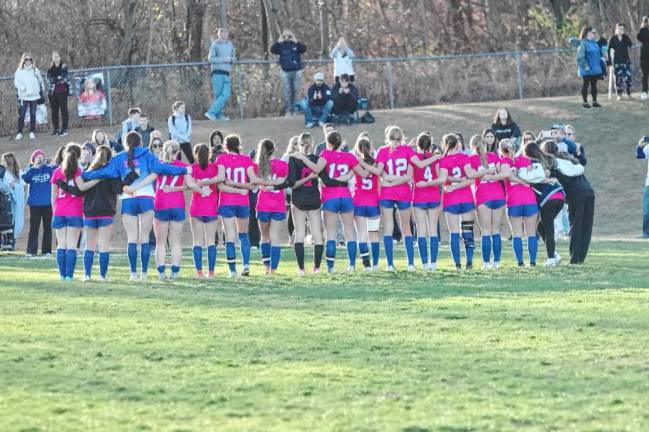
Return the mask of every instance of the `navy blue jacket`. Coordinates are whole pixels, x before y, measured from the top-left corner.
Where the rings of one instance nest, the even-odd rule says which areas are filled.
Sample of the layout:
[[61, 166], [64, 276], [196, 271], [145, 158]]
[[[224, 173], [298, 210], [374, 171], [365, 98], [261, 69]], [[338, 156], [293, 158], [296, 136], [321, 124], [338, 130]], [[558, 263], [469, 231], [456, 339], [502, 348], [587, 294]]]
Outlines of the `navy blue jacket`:
[[283, 71], [296, 71], [302, 69], [301, 54], [306, 53], [306, 47], [302, 42], [286, 41], [278, 42], [272, 45], [271, 49], [271, 53], [279, 56], [279, 63]]
[[22, 175], [22, 179], [29, 185], [29, 193], [27, 203], [29, 206], [40, 207], [47, 207], [51, 206], [51, 178], [56, 166], [47, 164], [37, 168], [32, 166], [28, 168], [26, 172]]
[[[309, 105], [313, 107], [317, 106], [321, 107], [325, 105], [327, 101], [331, 100], [332, 96], [331, 89], [325, 83], [318, 87], [316, 84], [312, 84], [308, 89], [307, 94]], [[320, 91], [322, 94], [322, 99], [314, 99], [314, 95], [316, 91]]]

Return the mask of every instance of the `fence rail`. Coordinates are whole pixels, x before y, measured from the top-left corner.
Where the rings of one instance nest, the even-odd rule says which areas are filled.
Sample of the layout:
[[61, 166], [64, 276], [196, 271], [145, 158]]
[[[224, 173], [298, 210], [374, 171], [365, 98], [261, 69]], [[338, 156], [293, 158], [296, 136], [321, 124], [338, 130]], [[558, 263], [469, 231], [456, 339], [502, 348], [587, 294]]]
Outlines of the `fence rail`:
[[[391, 108], [441, 103], [512, 99], [517, 98], [549, 96], [576, 92], [579, 85], [576, 75], [575, 48], [552, 48], [546, 49], [405, 57], [356, 58], [353, 63], [360, 93], [369, 99], [371, 108]], [[166, 119], [174, 100], [183, 100], [193, 118], [201, 118], [212, 100], [208, 62], [188, 62], [184, 63], [105, 66], [70, 70], [71, 76], [75, 79], [98, 73], [102, 75], [106, 102], [106, 115], [99, 119], [89, 120], [75, 116], [79, 96], [70, 98], [71, 126], [112, 125], [125, 115], [129, 106], [138, 105], [157, 121]], [[225, 110], [228, 115], [242, 118], [278, 114], [281, 108], [280, 71], [276, 61], [245, 59], [235, 62], [233, 73], [233, 94]], [[7, 134], [13, 131], [17, 110], [7, 103], [0, 105], [0, 133]], [[0, 98], [4, 101], [16, 99], [12, 76], [1, 76], [0, 81]], [[304, 75], [310, 78], [314, 72], [331, 63], [330, 59], [304, 60]]]

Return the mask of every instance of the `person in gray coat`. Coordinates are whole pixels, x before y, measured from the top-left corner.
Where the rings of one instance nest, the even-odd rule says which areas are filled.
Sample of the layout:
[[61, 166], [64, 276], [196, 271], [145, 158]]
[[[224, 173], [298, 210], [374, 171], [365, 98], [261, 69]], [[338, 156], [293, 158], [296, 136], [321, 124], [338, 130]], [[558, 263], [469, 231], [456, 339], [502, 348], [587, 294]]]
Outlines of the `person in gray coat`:
[[232, 70], [232, 66], [235, 61], [235, 50], [233, 44], [228, 38], [228, 30], [220, 27], [217, 31], [217, 37], [212, 43], [210, 48], [208, 60], [211, 66], [211, 75], [213, 94], [213, 103], [205, 114], [205, 117], [211, 120], [221, 120], [225, 121], [230, 120], [223, 114], [223, 108], [230, 96], [231, 92], [231, 80], [230, 75]]

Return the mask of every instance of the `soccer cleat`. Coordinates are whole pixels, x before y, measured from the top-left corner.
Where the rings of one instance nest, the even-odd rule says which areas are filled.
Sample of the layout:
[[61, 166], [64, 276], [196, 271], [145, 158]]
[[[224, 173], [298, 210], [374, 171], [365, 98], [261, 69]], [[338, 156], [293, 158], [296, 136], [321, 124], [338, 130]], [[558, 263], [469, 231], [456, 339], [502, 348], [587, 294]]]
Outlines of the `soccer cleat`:
[[30, 132], [29, 135], [29, 139], [31, 140], [35, 140], [36, 138], [35, 134], [32, 132]]
[[499, 269], [500, 267], [500, 262], [493, 262], [492, 268], [495, 269]]
[[298, 276], [300, 277], [304, 277], [305, 275], [305, 271], [303, 269], [299, 269], [298, 272]]
[[467, 263], [466, 266], [466, 270], [472, 270], [473, 268], [473, 264], [471, 263]]
[[407, 270], [409, 272], [416, 272], [416, 267], [413, 265], [408, 265]]
[[232, 279], [237, 277], [237, 273], [233, 271], [229, 272], [228, 278], [231, 278]]
[[108, 280], [107, 278], [103, 276], [99, 276], [98, 281], [101, 282], [107, 282]]
[[363, 271], [366, 272], [372, 272], [373, 270], [374, 269], [370, 266], [371, 267], [364, 267]]
[[392, 266], [388, 266], [387, 265], [386, 272], [393, 273], [395, 272], [395, 268]]
[[484, 262], [482, 266], [482, 270], [487, 270], [491, 268], [492, 268], [492, 267], [490, 262]]
[[242, 270], [241, 272], [241, 276], [247, 277], [251, 274], [250, 273], [249, 267], [245, 266]]
[[23, 138], [23, 134], [22, 133], [18, 133], [15, 138], [15, 140], [21, 140]]
[[314, 268], [313, 270], [313, 274], [318, 274], [320, 273], [320, 269], [318, 268]]
[[461, 264], [456, 264], [456, 266], [455, 267], [457, 272], [461, 272], [462, 271], [462, 267]]
[[544, 267], [550, 268], [551, 267], [556, 267], [556, 259], [550, 258], [549, 257], [546, 261], [546, 264], [545, 262]]
[[215, 273], [213, 272], [208, 272], [207, 276], [206, 277], [207, 279], [211, 279], [215, 277]]
[[435, 272], [436, 270], [436, 263], [430, 263], [429, 266], [428, 270], [431, 272]]
[[372, 271], [374, 272], [379, 271], [379, 267], [377, 266], [372, 266]]
[[346, 270], [346, 272], [355, 272], [355, 267], [353, 266], [348, 266]]
[[129, 281], [135, 281], [139, 280], [139, 277], [137, 273], [131, 273], [130, 278], [129, 276]]
[[88, 275], [84, 275], [82, 279], [82, 282], [86, 282], [91, 281], [91, 277]]
[[536, 262], [530, 262], [529, 265], [529, 267], [536, 267]]
[[145, 281], [148, 279], [148, 274], [146, 273], [141, 273], [140, 276], [140, 280]]
[[599, 103], [595, 101], [594, 103], [593, 101], [592, 107], [595, 108], [600, 108], [602, 107]]
[[205, 277], [202, 271], [197, 271], [196, 274], [196, 278], [201, 279], [205, 278]]

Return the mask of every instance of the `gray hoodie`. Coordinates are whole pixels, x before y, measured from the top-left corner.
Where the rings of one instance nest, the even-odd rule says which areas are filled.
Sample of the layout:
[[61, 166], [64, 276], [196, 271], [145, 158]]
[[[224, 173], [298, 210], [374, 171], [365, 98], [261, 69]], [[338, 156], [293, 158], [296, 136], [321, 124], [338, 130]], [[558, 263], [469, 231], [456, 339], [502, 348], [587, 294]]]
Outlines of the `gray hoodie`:
[[[235, 60], [235, 50], [231, 41], [229, 40], [222, 41], [218, 39], [213, 41], [210, 48], [208, 59], [211, 65], [211, 71], [213, 72], [218, 71], [230, 73], [232, 69], [232, 65]], [[224, 59], [230, 56], [230, 61], [225, 63]]]

